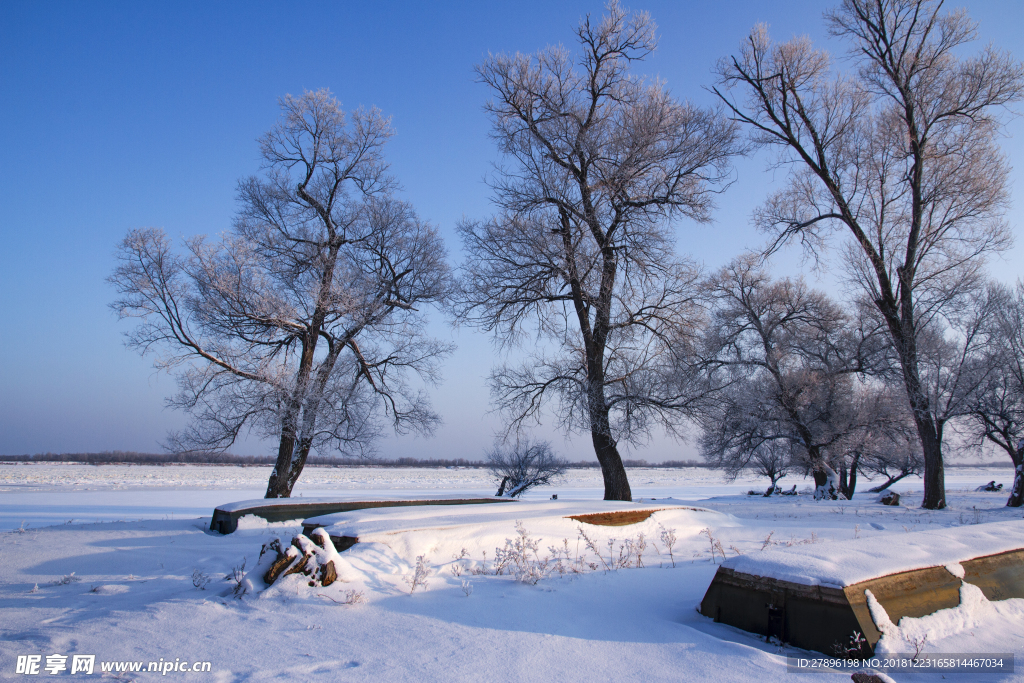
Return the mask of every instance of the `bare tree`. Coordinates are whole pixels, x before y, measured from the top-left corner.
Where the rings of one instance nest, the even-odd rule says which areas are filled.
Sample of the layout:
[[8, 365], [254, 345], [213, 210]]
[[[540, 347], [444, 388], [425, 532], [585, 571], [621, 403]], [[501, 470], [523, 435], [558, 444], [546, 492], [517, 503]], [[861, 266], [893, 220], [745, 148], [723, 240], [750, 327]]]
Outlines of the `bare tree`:
[[887, 489], [895, 483], [909, 476], [919, 475], [923, 473], [924, 462], [915, 427], [913, 434], [909, 430], [891, 435], [887, 438], [876, 440], [871, 449], [866, 451], [860, 461], [860, 466], [862, 470], [875, 475], [886, 477], [886, 481], [869, 489], [870, 492], [878, 493]]
[[[970, 58], [955, 54], [975, 36], [975, 26], [963, 11], [941, 13], [941, 0], [846, 0], [826, 16], [831, 34], [849, 40], [856, 75], [831, 75], [829, 54], [814, 49], [806, 38], [773, 45], [764, 26], [755, 27], [736, 57], [721, 61], [718, 93], [738, 119], [750, 127], [755, 142], [776, 149], [779, 164], [792, 166], [789, 186], [771, 196], [755, 216], [759, 226], [775, 236], [775, 246], [796, 238], [815, 254], [827, 244], [833, 228], [848, 230], [850, 263], [883, 318], [899, 360], [902, 379], [922, 445], [925, 467], [924, 508], [945, 507], [941, 435], [920, 374], [918, 338], [930, 315], [976, 280], [985, 254], [1008, 247], [1011, 237], [1001, 217], [1007, 203], [1007, 165], [996, 145], [1000, 108], [1021, 98], [1024, 71], [1018, 62], [990, 47]], [[738, 87], [744, 99], [734, 100], [728, 90]]]
[[770, 479], [770, 484], [764, 496], [769, 496], [776, 492], [778, 481], [787, 475], [794, 465], [794, 460], [791, 445], [785, 441], [766, 439], [757, 439], [757, 444], [741, 448], [720, 447], [718, 440], [724, 435], [724, 431], [704, 432], [700, 445], [702, 454], [707, 464], [711, 466], [721, 468], [729, 479], [733, 480], [743, 473], [750, 470], [759, 475]]
[[631, 492], [618, 445], [645, 440], [653, 423], [674, 424], [669, 417], [687, 409], [688, 399], [669, 378], [671, 339], [688, 334], [699, 311], [694, 302], [697, 268], [674, 255], [671, 222], [680, 217], [707, 222], [714, 193], [725, 185], [729, 159], [737, 151], [735, 128], [719, 114], [674, 100], [659, 82], [647, 82], [629, 75], [630, 65], [644, 59], [655, 47], [655, 27], [646, 13], [628, 14], [613, 1], [605, 18], [595, 26], [587, 17], [577, 31], [579, 54], [555, 46], [532, 55], [491, 55], [476, 71], [495, 96], [485, 107], [493, 119], [493, 137], [508, 163], [499, 167], [492, 183], [498, 214], [485, 222], [466, 222], [460, 228], [468, 258], [463, 267], [458, 315], [462, 321], [494, 333], [502, 347], [515, 347], [527, 334], [537, 334], [536, 350], [522, 365], [497, 367], [491, 378], [493, 396], [514, 430], [538, 416], [542, 406], [555, 402], [562, 428], [589, 434], [604, 475], [605, 499], [630, 500]]
[[979, 316], [986, 326], [989, 341], [982, 364], [984, 372], [982, 380], [967, 397], [965, 411], [968, 418], [963, 426], [965, 432], [979, 444], [988, 442], [997, 446], [1008, 454], [1016, 471], [1007, 506], [1018, 507], [1024, 505], [1024, 399], [1024, 283], [1019, 282], [1014, 292], [998, 284], [990, 285]]
[[856, 490], [858, 473], [863, 472], [887, 477], [888, 481], [882, 486], [869, 490], [877, 492], [908, 476], [922, 473], [922, 462], [914, 425], [904, 396], [892, 392], [889, 386], [875, 378], [868, 378], [855, 389], [854, 399], [856, 415], [851, 429], [833, 456], [839, 475], [839, 490], [848, 499], [852, 499]]
[[[916, 344], [920, 382], [940, 444], [944, 442], [950, 426], [962, 428], [975, 423], [970, 418], [993, 397], [984, 394], [999, 374], [1000, 343], [997, 339], [995, 321], [1003, 310], [1006, 299], [1001, 288], [968, 286], [965, 282], [959, 294], [931, 313], [918, 328]], [[866, 469], [890, 478], [883, 488], [908, 475], [920, 473], [924, 458], [904, 452], [906, 448], [919, 447], [919, 432], [913, 436], [906, 432], [905, 417], [912, 420], [912, 413], [906, 411], [905, 396], [900, 406], [884, 392], [866, 409], [876, 417], [868, 416], [865, 424], [875, 424], [867, 438]], [[877, 369], [877, 378], [898, 392], [903, 386], [900, 358], [891, 345]], [[879, 319], [878, 309], [864, 305], [863, 309]], [[980, 441], [985, 437], [973, 433]]]
[[770, 486], [766, 492], [766, 496], [779, 491], [778, 481], [789, 473], [793, 463], [792, 452], [790, 445], [772, 441], [774, 442], [766, 442], [752, 452], [748, 466], [752, 467], [755, 472], [770, 479]]
[[247, 429], [280, 442], [266, 497], [289, 497], [312, 448], [363, 454], [383, 427], [380, 417], [387, 417], [395, 429], [429, 433], [439, 420], [422, 394], [407, 383], [409, 370], [429, 383], [437, 380], [437, 365], [450, 347], [424, 335], [421, 306], [443, 298], [449, 287], [449, 272], [439, 234], [392, 194], [395, 184], [388, 174], [381, 148], [392, 133], [389, 123], [377, 110], [355, 111], [348, 119], [331, 93], [323, 90], [281, 100], [282, 120], [259, 141], [266, 173], [239, 181], [239, 209], [233, 231], [215, 243], [201, 237], [185, 241], [185, 253], [176, 253], [162, 230], [131, 230], [118, 249], [119, 265], [110, 279], [122, 297], [111, 305], [121, 317], [139, 318], [141, 322], [128, 336], [128, 344], [144, 353], [160, 349], [158, 367], [177, 371], [180, 392], [170, 403], [193, 416], [189, 429], [172, 437], [171, 446], [180, 449], [225, 450]]
[[874, 328], [857, 325], [839, 306], [820, 293], [808, 289], [800, 280], [772, 280], [754, 257], [740, 257], [706, 282], [707, 291], [712, 304], [711, 320], [704, 334], [702, 354], [710, 385], [724, 387], [705, 398], [700, 416], [702, 453], [712, 462], [743, 461], [771, 442], [781, 442], [792, 448], [794, 461], [802, 462], [815, 477], [816, 498], [835, 498], [839, 492], [838, 475], [831, 464], [854, 432], [863, 428], [865, 415], [855, 405], [855, 377], [870, 369], [878, 352], [878, 336]]
[[500, 482], [496, 496], [519, 497], [529, 489], [541, 485], [546, 485], [565, 473], [567, 463], [554, 454], [548, 442], [532, 442], [528, 438], [509, 446], [498, 445], [487, 454], [487, 465], [496, 481]]

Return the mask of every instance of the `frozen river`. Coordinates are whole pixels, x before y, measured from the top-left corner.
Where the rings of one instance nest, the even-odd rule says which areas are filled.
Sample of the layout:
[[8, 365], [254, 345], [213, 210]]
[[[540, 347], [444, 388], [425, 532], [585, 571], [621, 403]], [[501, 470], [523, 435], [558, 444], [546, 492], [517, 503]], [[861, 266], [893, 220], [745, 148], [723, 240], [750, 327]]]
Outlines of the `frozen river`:
[[[41, 464], [0, 464], [0, 530], [57, 524], [208, 517], [214, 507], [228, 502], [262, 497], [271, 467], [175, 465], [94, 465], [45, 463]], [[487, 469], [398, 468], [368, 467], [306, 468], [293, 495], [334, 496], [344, 499], [462, 494], [470, 497], [494, 495], [496, 487]], [[721, 471], [701, 468], [639, 468], [628, 470], [634, 498], [672, 498], [694, 502], [713, 497], [766, 489], [767, 479], [746, 476], [730, 482]], [[602, 498], [603, 486], [599, 469], [570, 470], [561, 483], [528, 492], [526, 499], [545, 499], [556, 493], [563, 500]], [[946, 487], [951, 492], [969, 490], [995, 479], [1009, 487], [1013, 470], [1008, 466], [1000, 468], [947, 468]], [[921, 491], [921, 478], [914, 477], [894, 485], [895, 490], [912, 495]], [[786, 488], [796, 485], [800, 489], [810, 485], [810, 480], [791, 475], [780, 482]], [[871, 483], [861, 478], [859, 488], [865, 492]]]

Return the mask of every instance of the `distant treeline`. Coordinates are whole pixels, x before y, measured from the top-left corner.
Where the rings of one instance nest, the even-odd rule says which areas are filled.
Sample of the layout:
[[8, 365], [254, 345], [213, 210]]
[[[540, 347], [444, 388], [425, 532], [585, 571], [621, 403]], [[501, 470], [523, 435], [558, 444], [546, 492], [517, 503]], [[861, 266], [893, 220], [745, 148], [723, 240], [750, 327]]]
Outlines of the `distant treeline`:
[[[241, 455], [213, 452], [156, 453], [146, 453], [127, 451], [109, 451], [98, 453], [49, 453], [30, 455], [0, 456], [0, 461], [15, 462], [68, 462], [94, 464], [199, 464], [253, 466], [270, 466], [276, 463], [276, 456]], [[453, 466], [472, 467], [482, 467], [485, 463], [460, 459], [428, 459], [402, 458], [395, 460], [366, 458], [309, 456], [306, 466], [323, 467], [382, 466], [405, 467], [449, 467]]]
[[[269, 466], [275, 463], [276, 458], [272, 456], [239, 455], [212, 452], [162, 453], [145, 453], [129, 451], [107, 451], [98, 453], [48, 453], [29, 455], [14, 455], [0, 456], [0, 462], [58, 462], [98, 464], [146, 464], [153, 465], [176, 464], [198, 464], [252, 466]], [[420, 459], [408, 457], [392, 459], [310, 456], [306, 466], [321, 467], [351, 467], [355, 466], [436, 468], [455, 467], [482, 468], [487, 466], [487, 462], [462, 459]], [[671, 468], [708, 467], [704, 462], [692, 460], [651, 463], [641, 459], [624, 459], [624, 466], [628, 468], [656, 467]], [[566, 463], [569, 469], [600, 468], [597, 460]]]
[[[275, 463], [275, 456], [240, 455], [212, 452], [165, 453], [145, 453], [129, 451], [106, 451], [98, 453], [48, 453], [29, 455], [0, 455], [0, 462], [61, 462], [95, 464], [142, 464], [155, 465], [178, 464], [257, 466], [269, 466]], [[408, 457], [392, 459], [310, 456], [306, 466], [319, 467], [406, 467], [439, 468], [453, 467], [482, 468], [487, 466], [487, 462], [462, 459], [420, 459]], [[711, 468], [706, 462], [692, 460], [677, 460], [654, 463], [641, 459], [623, 459], [623, 465], [628, 468], [656, 467], [661, 468]], [[568, 469], [600, 469], [597, 460], [566, 463]], [[955, 463], [955, 467], [1006, 467], [1006, 462]]]

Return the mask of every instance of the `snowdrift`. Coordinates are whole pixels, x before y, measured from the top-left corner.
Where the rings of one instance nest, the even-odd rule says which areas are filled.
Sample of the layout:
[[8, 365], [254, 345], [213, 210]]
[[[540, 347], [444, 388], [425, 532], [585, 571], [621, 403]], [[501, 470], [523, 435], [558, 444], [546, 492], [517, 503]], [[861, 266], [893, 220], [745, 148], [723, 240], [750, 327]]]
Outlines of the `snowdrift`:
[[1011, 521], [903, 534], [886, 543], [870, 538], [838, 543], [798, 546], [729, 558], [719, 568], [700, 606], [701, 613], [718, 621], [794, 645], [832, 655], [852, 657], [870, 656], [882, 634], [869, 609], [869, 595], [882, 606], [892, 624], [904, 617], [916, 618], [960, 605], [962, 584], [977, 586], [989, 601], [1024, 597], [1024, 521]]
[[[682, 536], [697, 535], [699, 529], [713, 522], [720, 526], [736, 525], [730, 516], [704, 509], [659, 501], [643, 505], [631, 502], [601, 501], [518, 501], [514, 505], [502, 506], [467, 505], [459, 508], [406, 507], [402, 509], [371, 509], [326, 515], [303, 520], [303, 529], [307, 534], [317, 527], [324, 527], [339, 551], [352, 546], [355, 542], [384, 543], [393, 548], [408, 548], [402, 552], [411, 557], [424, 552], [459, 552], [462, 547], [490, 550], [510, 536], [516, 522], [521, 522], [537, 536], [548, 539], [575, 538], [581, 524], [600, 537], [637, 533], [655, 534], [658, 524], [664, 522], [678, 528]], [[610, 526], [602, 532], [603, 524], [592, 525], [580, 517], [612, 514], [620, 512], [643, 512], [642, 520], [626, 526]]]

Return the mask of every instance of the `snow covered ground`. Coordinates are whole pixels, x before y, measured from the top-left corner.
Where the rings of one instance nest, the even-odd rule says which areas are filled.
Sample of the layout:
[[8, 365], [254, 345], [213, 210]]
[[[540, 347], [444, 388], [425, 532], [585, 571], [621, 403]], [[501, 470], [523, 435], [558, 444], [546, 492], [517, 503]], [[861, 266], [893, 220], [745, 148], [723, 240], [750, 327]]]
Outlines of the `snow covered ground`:
[[[795, 544], [839, 544], [858, 537], [893, 545], [907, 532], [1014, 521], [1024, 526], [1021, 511], [1005, 509], [1005, 493], [975, 493], [974, 488], [993, 479], [1009, 484], [1011, 469], [952, 469], [947, 472], [949, 510], [920, 511], [920, 479], [897, 484], [905, 504], [894, 509], [874, 503], [875, 494], [860, 493], [853, 501], [814, 503], [808, 496], [763, 498], [743, 495], [750, 488], [764, 490], [764, 480], [725, 481], [716, 471], [640, 469], [629, 472], [637, 504], [603, 503], [598, 471], [573, 471], [563, 484], [534, 491], [522, 503], [436, 510], [417, 508], [357, 511], [331, 521], [361, 537], [361, 542], [343, 554], [342, 581], [327, 588], [310, 588], [293, 576], [258, 594], [235, 599], [227, 576], [245, 560], [248, 569], [256, 563], [262, 544], [279, 535], [286, 543], [301, 527], [243, 518], [238, 532], [225, 537], [205, 531], [214, 505], [261, 496], [269, 468], [178, 466], [91, 466], [50, 464], [0, 466], [0, 679], [15, 679], [18, 656], [41, 655], [40, 675], [46, 676], [47, 655], [67, 655], [62, 676], [86, 680], [103, 675], [149, 681], [162, 675], [144, 672], [150, 662], [210, 662], [209, 673], [170, 671], [166, 677], [193, 680], [470, 681], [746, 681], [787, 680], [786, 656], [804, 654], [706, 619], [695, 611], [722, 557], [714, 542], [730, 557]], [[1024, 599], [989, 603], [972, 594], [970, 605], [900, 625], [905, 633], [929, 635], [924, 652], [1016, 653], [1019, 672], [1024, 663]], [[360, 499], [377, 495], [494, 494], [485, 471], [370, 468], [318, 468], [305, 471], [296, 494]], [[535, 542], [539, 559], [561, 553], [566, 559], [559, 571], [552, 562], [535, 586], [493, 572], [496, 551], [506, 541]], [[658, 510], [645, 522], [625, 527], [585, 527], [592, 551], [567, 515], [628, 508]], [[643, 568], [613, 568], [630, 542], [634, 547], [644, 533]], [[962, 681], [1024, 681], [1023, 674], [949, 674]], [[143, 673], [100, 673], [101, 663], [142, 661]], [[70, 674], [75, 655], [95, 655], [95, 674]], [[429, 570], [426, 587], [409, 594], [418, 555]], [[891, 674], [896, 681], [932, 681], [938, 674]], [[814, 673], [814, 681], [850, 681], [849, 673]], [[669, 556], [666, 532], [672, 531], [677, 539]], [[807, 487], [808, 481], [793, 477], [787, 486]]]

